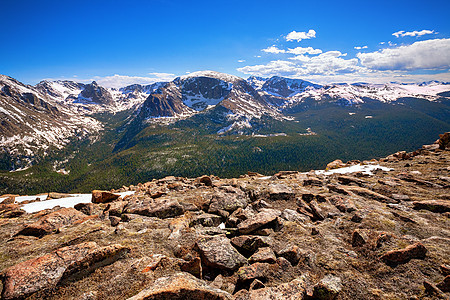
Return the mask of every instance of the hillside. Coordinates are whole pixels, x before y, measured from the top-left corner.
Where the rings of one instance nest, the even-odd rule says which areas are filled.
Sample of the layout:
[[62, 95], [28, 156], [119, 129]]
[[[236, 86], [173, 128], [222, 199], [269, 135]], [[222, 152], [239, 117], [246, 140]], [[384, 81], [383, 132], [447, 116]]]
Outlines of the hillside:
[[270, 176], [250, 172], [237, 178], [221, 178], [213, 175], [191, 178], [170, 176], [109, 191], [94, 191], [90, 194], [74, 196], [52, 193], [31, 197], [5, 195], [0, 197], [0, 260], [2, 299], [295, 299], [447, 299], [450, 295], [450, 253], [449, 249], [450, 229], [450, 133], [446, 132], [438, 141], [412, 152], [401, 151], [378, 160], [328, 163], [326, 170], [303, 173], [295, 171], [282, 171]]
[[232, 75], [210, 71], [202, 71], [179, 77], [170, 82], [162, 82], [144, 86], [135, 84], [119, 89], [103, 88], [95, 82], [87, 84], [70, 81], [43, 81], [35, 86], [26, 85], [3, 75], [0, 99], [0, 132], [0, 193], [38, 193], [49, 188], [63, 192], [87, 192], [95, 188], [110, 189], [120, 184], [125, 185], [170, 176], [196, 177], [206, 173], [229, 178], [251, 171], [272, 175], [280, 169], [302, 171], [323, 168], [327, 162], [339, 158], [346, 160], [380, 158], [401, 148], [410, 152], [423, 144], [432, 143], [437, 134], [450, 130], [450, 101], [447, 93], [450, 88], [447, 83], [433, 82], [418, 84], [389, 83], [385, 85], [359, 84], [338, 84], [323, 86], [302, 80], [277, 77], [243, 79]]

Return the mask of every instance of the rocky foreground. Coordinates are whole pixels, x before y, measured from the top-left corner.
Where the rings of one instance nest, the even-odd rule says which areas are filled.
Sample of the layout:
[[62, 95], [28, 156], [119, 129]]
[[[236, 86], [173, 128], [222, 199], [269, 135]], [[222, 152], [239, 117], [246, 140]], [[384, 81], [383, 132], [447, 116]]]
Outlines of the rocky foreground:
[[[267, 177], [254, 173], [231, 179], [206, 176], [194, 179], [170, 177], [112, 191], [93, 191], [91, 203], [78, 204], [73, 208], [57, 208], [26, 214], [11, 196], [0, 203], [0, 265], [2, 280], [2, 299], [292, 299], [448, 299], [450, 295], [450, 133], [445, 133], [434, 145], [427, 145], [413, 153], [399, 152], [375, 163], [394, 169], [390, 171], [377, 170], [371, 176], [361, 172], [329, 175], [286, 171]], [[130, 190], [136, 192], [123, 198], [114, 193]], [[329, 169], [346, 165], [338, 160], [328, 165]]]

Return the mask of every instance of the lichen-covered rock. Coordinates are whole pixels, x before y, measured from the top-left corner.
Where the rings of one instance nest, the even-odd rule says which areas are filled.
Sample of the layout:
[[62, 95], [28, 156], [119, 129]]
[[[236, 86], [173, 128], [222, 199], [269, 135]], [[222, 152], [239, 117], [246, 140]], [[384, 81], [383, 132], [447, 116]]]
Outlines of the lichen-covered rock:
[[295, 195], [291, 188], [281, 184], [274, 184], [269, 186], [268, 192], [270, 200], [274, 201], [279, 200], [288, 200], [292, 199]]
[[201, 225], [207, 227], [216, 227], [222, 223], [222, 217], [212, 214], [205, 213], [198, 215], [194, 216], [191, 222], [190, 221], [190, 226]]
[[16, 235], [26, 235], [40, 237], [51, 233], [55, 231], [64, 226], [72, 225], [77, 222], [82, 220], [88, 216], [80, 212], [73, 208], [62, 208], [54, 212], [46, 215], [40, 218], [37, 222], [27, 225], [21, 230]]
[[306, 291], [307, 285], [306, 278], [303, 276], [286, 283], [282, 284], [273, 287], [269, 287], [258, 289], [254, 289], [248, 292], [244, 291], [239, 295], [235, 294], [235, 300], [265, 300], [272, 299], [295, 300], [299, 300], [306, 299]]
[[242, 255], [231, 245], [230, 240], [223, 236], [216, 236], [212, 238], [203, 238], [197, 241], [197, 246], [201, 254], [202, 262], [206, 265], [215, 268], [232, 271], [237, 269], [246, 263], [247, 263], [247, 259]]
[[167, 277], [158, 278], [153, 284], [136, 295], [127, 300], [142, 300], [146, 299], [159, 300], [166, 300], [171, 299], [175, 300], [190, 299], [212, 299], [217, 300], [232, 299], [231, 294], [219, 289], [214, 288], [210, 286], [204, 281], [196, 278], [188, 273], [177, 273], [177, 274]]
[[130, 250], [118, 244], [104, 247], [99, 247], [94, 241], [81, 244], [61, 248], [53, 252], [40, 257], [23, 262], [13, 266], [4, 271], [3, 284], [2, 299], [11, 299], [22, 298], [42, 289], [46, 289], [56, 286], [62, 279], [70, 277], [77, 273], [86, 274], [94, 270], [102, 265], [109, 264], [120, 258], [124, 254]]
[[296, 265], [298, 263], [302, 256], [302, 252], [300, 248], [298, 246], [294, 245], [289, 245], [277, 253], [279, 255], [277, 256], [283, 257], [289, 261], [292, 265]]
[[246, 220], [240, 223], [237, 227], [240, 233], [244, 234], [248, 234], [270, 223], [275, 221], [281, 214], [282, 213], [278, 210], [270, 209], [264, 209], [253, 217]]
[[244, 192], [240, 189], [229, 186], [225, 186], [216, 190], [213, 195], [210, 204], [208, 212], [214, 214], [220, 211], [226, 211], [230, 213], [234, 211], [239, 208], [245, 208], [248, 204], [248, 198]]
[[237, 272], [238, 277], [240, 281], [247, 281], [255, 279], [261, 279], [265, 280], [270, 274], [271, 272], [275, 272], [277, 270], [278, 266], [277, 264], [273, 264], [258, 262], [257, 262], [248, 266], [244, 266], [240, 268]]
[[132, 197], [125, 208], [123, 213], [137, 214], [152, 217], [157, 217], [162, 219], [166, 218], [173, 217], [183, 214], [184, 210], [177, 200], [169, 197], [163, 197], [155, 199], [148, 197], [140, 198], [136, 197]]
[[338, 276], [326, 275], [320, 282], [314, 286], [313, 291], [313, 299], [322, 300], [331, 300], [336, 299], [336, 298], [342, 289], [343, 287], [341, 279]]
[[275, 263], [276, 261], [276, 257], [274, 251], [269, 247], [261, 247], [263, 248], [259, 248], [249, 259], [249, 262], [252, 263], [258, 262]]

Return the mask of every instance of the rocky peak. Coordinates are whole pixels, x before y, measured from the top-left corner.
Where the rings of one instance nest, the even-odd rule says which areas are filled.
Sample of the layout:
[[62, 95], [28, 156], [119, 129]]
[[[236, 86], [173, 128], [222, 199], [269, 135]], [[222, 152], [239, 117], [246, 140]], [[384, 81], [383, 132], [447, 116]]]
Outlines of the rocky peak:
[[97, 104], [101, 104], [110, 105], [114, 103], [114, 101], [109, 91], [106, 89], [100, 86], [94, 81], [90, 84], [85, 85], [84, 89], [80, 94], [78, 98], [81, 101], [87, 101], [92, 102]]
[[320, 88], [321, 86], [304, 80], [298, 79], [291, 79], [277, 76], [273, 76], [265, 82], [261, 88], [261, 90], [276, 96], [288, 97], [294, 95], [292, 94], [299, 93], [305, 91], [307, 87]]

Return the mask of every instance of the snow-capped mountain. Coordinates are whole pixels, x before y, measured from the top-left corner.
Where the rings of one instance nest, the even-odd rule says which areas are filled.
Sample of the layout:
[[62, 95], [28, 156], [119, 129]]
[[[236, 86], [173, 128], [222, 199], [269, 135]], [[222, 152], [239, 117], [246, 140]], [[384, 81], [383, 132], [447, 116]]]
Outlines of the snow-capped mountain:
[[46, 155], [52, 149], [61, 149], [73, 139], [80, 139], [96, 136], [104, 124], [93, 117], [97, 112], [114, 114], [117, 112], [132, 109], [131, 113], [127, 115], [129, 121], [122, 128], [126, 132], [133, 132], [132, 137], [155, 120], [161, 120], [165, 123], [198, 116], [196, 125], [201, 120], [208, 120], [215, 124], [212, 128], [216, 134], [257, 134], [257, 128], [264, 128], [265, 121], [259, 121], [265, 118], [283, 120], [298, 107], [302, 109], [327, 103], [343, 106], [362, 106], [367, 102], [393, 103], [402, 98], [419, 98], [437, 102], [450, 97], [450, 83], [430, 82], [419, 84], [409, 84], [393, 83], [380, 85], [364, 83], [348, 84], [334, 84], [323, 86], [302, 80], [277, 77], [268, 78], [250, 77], [247, 81], [237, 76], [211, 71], [201, 71], [179, 77], [170, 82], [162, 82], [149, 85], [134, 84], [119, 89], [105, 88], [94, 82], [87, 84], [70, 81], [43, 81], [35, 86], [25, 85], [14, 79], [0, 74], [0, 148], [2, 157], [7, 157], [11, 161], [10, 168], [15, 169], [26, 166], [31, 162]]
[[252, 76], [247, 79], [251, 86], [255, 88], [260, 95], [264, 97], [266, 101], [282, 109], [300, 103], [306, 99], [312, 99], [318, 102], [329, 101], [336, 102], [347, 105], [355, 105], [364, 103], [368, 99], [375, 100], [386, 103], [392, 102], [402, 98], [409, 97], [427, 99], [431, 102], [444, 96], [440, 93], [450, 91], [450, 83], [446, 83], [434, 81], [417, 84], [406, 84], [400, 83], [378, 84], [363, 83], [345, 84], [331, 84], [323, 86], [299, 79], [292, 79], [275, 76], [270, 78], [264, 78]]
[[4, 75], [0, 75], [0, 154], [11, 158], [11, 169], [19, 169], [27, 166], [34, 161], [47, 155], [49, 150], [56, 149], [61, 149], [73, 139], [83, 139], [97, 133], [102, 127], [101, 123], [91, 117], [75, 114], [69, 109], [52, 99], [53, 95], [50, 95], [35, 87], [25, 85], [14, 79]]
[[220, 108], [225, 109], [230, 119], [239, 119], [238, 116], [242, 116], [248, 119], [259, 118], [263, 115], [279, 116], [279, 112], [270, 105], [253, 89], [249, 83], [239, 77], [222, 73], [211, 71], [202, 71], [179, 77], [164, 86], [159, 88], [149, 96], [140, 109], [140, 114], [142, 119], [150, 119], [160, 117], [188, 116], [216, 108]]
[[450, 84], [437, 82], [414, 84], [401, 84], [397, 83], [383, 84], [370, 84], [366, 83], [346, 84], [337, 84], [325, 86], [318, 88], [309, 88], [304, 91], [286, 99], [282, 107], [288, 107], [300, 103], [306, 99], [313, 99], [317, 101], [338, 101], [347, 105], [359, 105], [365, 103], [368, 99], [375, 100], [385, 103], [393, 102], [399, 99], [408, 97], [425, 99], [432, 101], [443, 97], [440, 93], [450, 91]]

